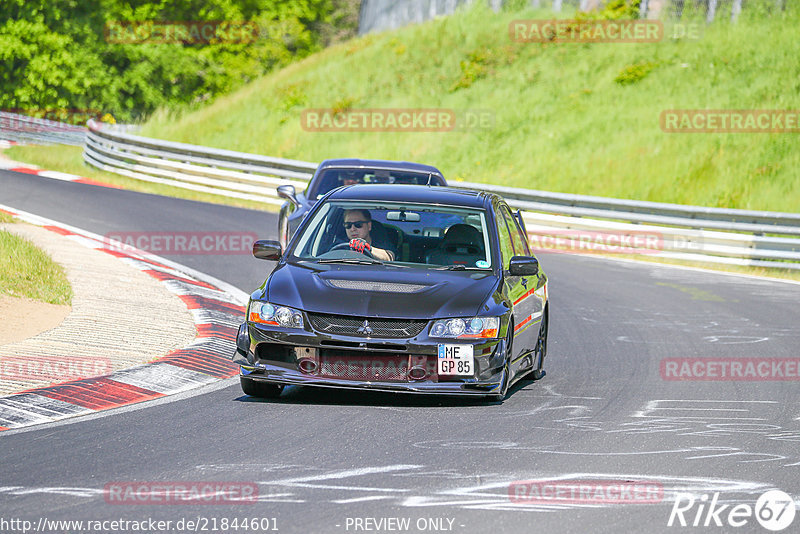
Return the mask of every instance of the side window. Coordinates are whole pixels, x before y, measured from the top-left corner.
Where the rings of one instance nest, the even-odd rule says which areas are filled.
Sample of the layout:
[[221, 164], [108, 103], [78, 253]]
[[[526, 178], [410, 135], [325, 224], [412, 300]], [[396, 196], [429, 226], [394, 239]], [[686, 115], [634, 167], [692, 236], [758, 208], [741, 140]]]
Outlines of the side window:
[[519, 227], [516, 220], [509, 210], [507, 206], [503, 206], [501, 211], [506, 222], [510, 230], [515, 255], [519, 255], [524, 256], [529, 255], [529, 250], [527, 244], [527, 240]]
[[496, 218], [498, 234], [502, 256], [502, 265], [504, 269], [508, 269], [511, 257], [514, 256], [514, 251], [511, 236], [502, 209], [496, 213]]

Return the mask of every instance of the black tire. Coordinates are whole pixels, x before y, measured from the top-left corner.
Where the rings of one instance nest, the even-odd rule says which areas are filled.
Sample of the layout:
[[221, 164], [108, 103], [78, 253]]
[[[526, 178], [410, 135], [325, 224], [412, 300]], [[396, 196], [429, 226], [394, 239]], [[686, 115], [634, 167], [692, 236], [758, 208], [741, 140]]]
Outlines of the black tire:
[[500, 392], [488, 396], [488, 399], [493, 402], [500, 402], [504, 401], [506, 397], [508, 392], [509, 376], [509, 366], [506, 361], [503, 368], [503, 377], [500, 388]]
[[269, 383], [257, 380], [254, 380], [244, 376], [240, 376], [240, 384], [243, 392], [247, 395], [259, 398], [278, 398], [281, 394], [284, 386], [282, 385]]
[[538, 361], [538, 366], [529, 373], [528, 377], [534, 380], [539, 380], [545, 376], [546, 374], [543, 367], [547, 352], [547, 345], [549, 326], [549, 313], [548, 309], [545, 309], [539, 334], [535, 350], [535, 357]]
[[503, 379], [502, 379], [499, 392], [488, 396], [488, 400], [495, 402], [502, 402], [507, 397], [510, 380], [510, 367], [509, 363], [512, 355], [513, 338], [514, 332], [513, 327], [513, 323], [509, 323], [507, 338], [506, 340], [505, 361], [503, 368]]

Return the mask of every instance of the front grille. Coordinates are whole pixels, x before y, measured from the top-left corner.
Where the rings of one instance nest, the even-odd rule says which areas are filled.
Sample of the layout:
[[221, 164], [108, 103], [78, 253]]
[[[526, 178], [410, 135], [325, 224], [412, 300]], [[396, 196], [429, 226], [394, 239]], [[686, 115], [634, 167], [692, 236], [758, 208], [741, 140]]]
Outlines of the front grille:
[[314, 329], [320, 332], [337, 335], [343, 335], [359, 337], [388, 338], [410, 338], [419, 335], [425, 327], [428, 321], [424, 320], [392, 319], [375, 319], [359, 317], [308, 313], [309, 319]]

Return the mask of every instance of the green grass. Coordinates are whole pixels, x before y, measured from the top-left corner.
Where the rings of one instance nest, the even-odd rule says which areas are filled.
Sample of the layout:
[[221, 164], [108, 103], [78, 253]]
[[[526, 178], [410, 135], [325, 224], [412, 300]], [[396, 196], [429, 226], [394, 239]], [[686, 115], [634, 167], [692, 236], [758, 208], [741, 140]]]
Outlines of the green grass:
[[56, 263], [44, 252], [25, 239], [9, 232], [0, 230], [0, 294], [28, 298], [52, 304], [67, 305], [71, 304], [72, 290], [62, 267]]
[[[143, 135], [241, 151], [310, 161], [349, 156], [412, 160], [437, 165], [451, 181], [464, 180], [555, 191], [688, 204], [796, 212], [800, 211], [800, 134], [665, 134], [658, 125], [661, 111], [671, 109], [800, 109], [800, 45], [796, 39], [800, 8], [792, 4], [783, 15], [748, 17], [748, 9], [734, 26], [723, 17], [705, 29], [702, 39], [630, 44], [536, 44], [511, 42], [508, 33], [509, 21], [522, 18], [552, 18], [552, 13], [528, 11], [492, 13], [481, 4], [451, 17], [379, 35], [369, 35], [329, 49], [261, 79], [199, 111], [178, 117], [158, 112], [144, 128]], [[317, 133], [301, 129], [301, 112], [307, 108], [399, 108], [488, 109], [494, 116], [494, 126], [460, 133]]]
[[14, 218], [9, 214], [5, 212], [1, 211], [0, 212], [0, 223], [11, 223], [15, 222]]
[[55, 146], [32, 146], [14, 146], [4, 151], [7, 156], [14, 160], [36, 165], [44, 169], [53, 170], [77, 175], [138, 192], [148, 193], [199, 201], [263, 210], [277, 211], [277, 206], [241, 199], [237, 199], [144, 181], [100, 170], [85, 164], [82, 157], [83, 148], [63, 145]]

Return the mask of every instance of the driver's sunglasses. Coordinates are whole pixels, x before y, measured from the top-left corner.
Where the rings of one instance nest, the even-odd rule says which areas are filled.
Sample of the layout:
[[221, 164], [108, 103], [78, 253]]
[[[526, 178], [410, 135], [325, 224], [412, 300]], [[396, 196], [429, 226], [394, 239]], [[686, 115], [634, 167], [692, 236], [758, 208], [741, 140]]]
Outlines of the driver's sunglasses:
[[362, 228], [363, 225], [367, 223], [367, 221], [355, 221], [351, 222], [345, 222], [344, 225], [345, 229], [349, 229], [353, 226], [354, 226], [359, 229]]

